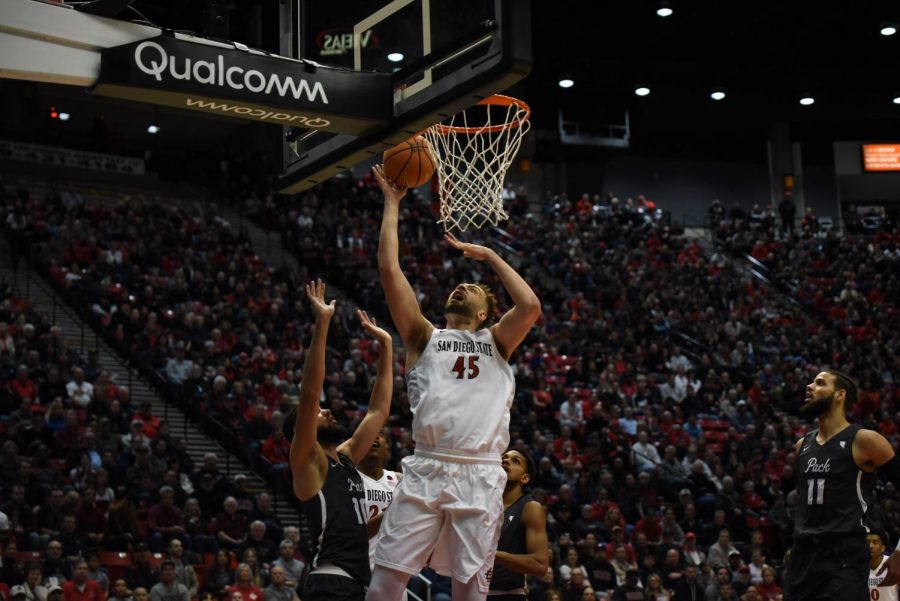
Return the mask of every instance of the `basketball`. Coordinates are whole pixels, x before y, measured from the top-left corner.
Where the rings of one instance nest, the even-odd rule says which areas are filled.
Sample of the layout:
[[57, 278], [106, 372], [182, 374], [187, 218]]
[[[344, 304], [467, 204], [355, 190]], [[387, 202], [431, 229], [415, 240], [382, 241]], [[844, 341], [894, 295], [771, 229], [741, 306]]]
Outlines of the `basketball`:
[[396, 185], [411, 188], [418, 187], [429, 181], [433, 176], [436, 166], [434, 162], [431, 145], [424, 137], [419, 135], [409, 139], [385, 152], [383, 156], [384, 174]]

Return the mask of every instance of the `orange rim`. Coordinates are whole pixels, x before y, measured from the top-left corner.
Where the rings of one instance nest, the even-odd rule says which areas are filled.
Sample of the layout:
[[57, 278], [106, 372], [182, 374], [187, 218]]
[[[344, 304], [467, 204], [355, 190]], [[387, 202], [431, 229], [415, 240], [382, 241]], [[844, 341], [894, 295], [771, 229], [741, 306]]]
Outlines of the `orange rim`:
[[439, 123], [432, 126], [432, 130], [436, 133], [442, 135], [456, 134], [471, 135], [489, 133], [497, 133], [514, 128], [521, 127], [523, 123], [527, 122], [530, 116], [531, 110], [528, 104], [519, 99], [503, 95], [496, 94], [479, 101], [476, 105], [488, 105], [508, 107], [514, 105], [525, 111], [524, 116], [509, 122], [485, 127], [471, 127], [447, 126]]

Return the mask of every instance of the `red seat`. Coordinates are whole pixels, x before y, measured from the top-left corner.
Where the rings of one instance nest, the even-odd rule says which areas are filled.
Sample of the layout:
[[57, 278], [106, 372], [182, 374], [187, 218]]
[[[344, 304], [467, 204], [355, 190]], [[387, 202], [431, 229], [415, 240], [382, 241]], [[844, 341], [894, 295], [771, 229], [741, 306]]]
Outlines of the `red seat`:
[[16, 562], [22, 565], [26, 565], [31, 562], [40, 562], [42, 559], [41, 553], [37, 551], [18, 551], [16, 555]]
[[150, 566], [158, 568], [164, 560], [164, 556], [160, 553], [152, 553], [149, 558], [148, 562]]
[[99, 551], [98, 555], [102, 565], [107, 568], [109, 577], [111, 582], [123, 577], [127, 566], [131, 565], [132, 561], [131, 554], [127, 552], [105, 551]]
[[199, 565], [194, 565], [192, 566], [197, 576], [198, 582], [198, 590], [203, 590], [205, 574], [209, 566], [201, 564]]

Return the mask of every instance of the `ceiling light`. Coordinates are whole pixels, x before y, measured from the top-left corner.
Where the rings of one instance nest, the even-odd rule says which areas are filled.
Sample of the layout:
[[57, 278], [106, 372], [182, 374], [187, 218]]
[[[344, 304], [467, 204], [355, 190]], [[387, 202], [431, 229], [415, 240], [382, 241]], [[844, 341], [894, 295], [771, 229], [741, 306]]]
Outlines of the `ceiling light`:
[[710, 95], [711, 99], [718, 101], [723, 100], [726, 96], [725, 92], [720, 90], [714, 90]]
[[160, 131], [160, 127], [156, 125], [150, 124], [147, 129], [147, 133], [154, 134], [158, 133]]
[[387, 59], [392, 62], [400, 62], [404, 59], [404, 55], [402, 53], [398, 52], [392, 52], [387, 55]]
[[570, 88], [574, 86], [574, 82], [575, 81], [570, 78], [567, 77], [560, 79], [558, 85], [562, 88]]
[[656, 14], [660, 17], [665, 18], [670, 16], [674, 13], [668, 2], [661, 2], [658, 9], [657, 8]]
[[900, 105], [900, 96], [896, 96], [898, 97], [894, 97], [892, 101], [895, 104]]
[[813, 104], [814, 104], [815, 100], [812, 96], [807, 96], [802, 98], [799, 101], [801, 105], [805, 106], [809, 106]]
[[59, 120], [62, 121], [68, 121], [70, 117], [70, 114], [66, 112], [60, 112], [58, 115]]
[[637, 87], [634, 91], [635, 94], [642, 97], [646, 96], [650, 94], [650, 89], [646, 87], [642, 86], [641, 87]]
[[897, 33], [897, 29], [895, 25], [891, 23], [883, 23], [880, 28], [880, 34], [883, 36], [892, 36]]

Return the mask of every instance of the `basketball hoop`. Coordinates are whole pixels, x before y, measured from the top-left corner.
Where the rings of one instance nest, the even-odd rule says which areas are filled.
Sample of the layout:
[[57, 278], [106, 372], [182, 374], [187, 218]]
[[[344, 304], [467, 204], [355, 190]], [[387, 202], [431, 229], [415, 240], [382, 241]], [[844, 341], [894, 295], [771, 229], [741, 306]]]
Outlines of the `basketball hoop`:
[[435, 124], [423, 132], [435, 153], [440, 201], [440, 220], [446, 232], [455, 228], [464, 232], [470, 225], [479, 229], [489, 222], [493, 225], [509, 218], [503, 207], [502, 194], [505, 175], [519, 149], [522, 139], [529, 128], [530, 107], [523, 101], [503, 95], [494, 95], [453, 116], [447, 124]]

